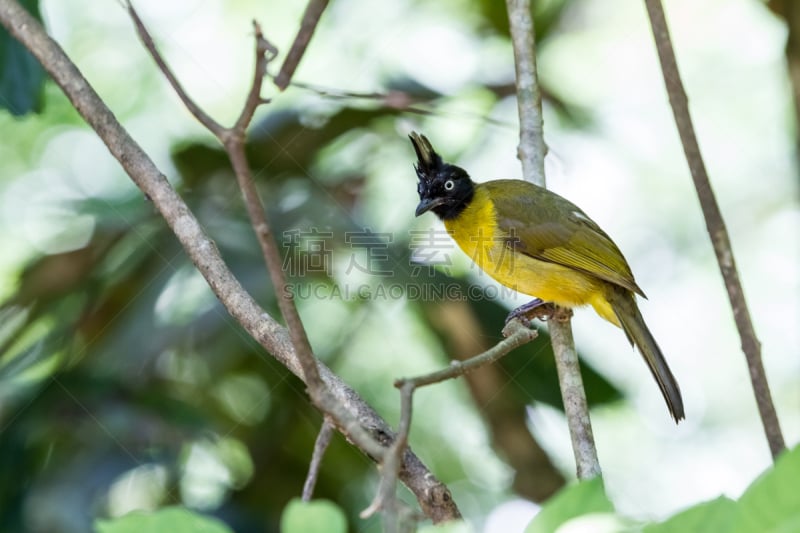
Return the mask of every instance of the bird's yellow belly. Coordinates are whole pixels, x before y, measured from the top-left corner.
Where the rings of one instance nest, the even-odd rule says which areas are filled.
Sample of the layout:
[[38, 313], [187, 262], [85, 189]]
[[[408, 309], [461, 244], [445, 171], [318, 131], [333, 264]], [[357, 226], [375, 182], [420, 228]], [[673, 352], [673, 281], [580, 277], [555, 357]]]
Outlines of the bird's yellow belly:
[[498, 230], [492, 201], [473, 201], [464, 213], [455, 220], [445, 220], [445, 227], [459, 246], [477, 266], [500, 283], [518, 292], [566, 307], [577, 307], [591, 304], [601, 316], [615, 324], [619, 323], [606, 298], [603, 281], [580, 271], [554, 263], [538, 260], [514, 250], [506, 245], [507, 237]]

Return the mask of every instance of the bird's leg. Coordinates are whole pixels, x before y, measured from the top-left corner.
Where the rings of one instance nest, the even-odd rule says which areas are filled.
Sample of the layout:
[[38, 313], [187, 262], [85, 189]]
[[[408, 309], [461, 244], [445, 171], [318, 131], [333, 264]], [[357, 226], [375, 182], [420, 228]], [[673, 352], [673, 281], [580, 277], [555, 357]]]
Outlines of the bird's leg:
[[523, 322], [529, 323], [531, 319], [536, 318], [544, 320], [552, 317], [555, 310], [555, 305], [537, 298], [526, 303], [511, 311], [505, 321], [506, 324], [515, 318], [524, 319]]

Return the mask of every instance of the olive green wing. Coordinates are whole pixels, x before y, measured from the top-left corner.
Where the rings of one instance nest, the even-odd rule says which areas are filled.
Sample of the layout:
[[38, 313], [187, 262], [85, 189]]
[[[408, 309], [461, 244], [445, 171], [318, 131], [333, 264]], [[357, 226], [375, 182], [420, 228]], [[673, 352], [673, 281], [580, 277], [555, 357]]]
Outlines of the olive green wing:
[[499, 228], [507, 237], [507, 246], [532, 258], [565, 266], [620, 286], [644, 296], [643, 292], [636, 283], [630, 268], [622, 253], [608, 235], [580, 209], [568, 200], [552, 192], [523, 180], [496, 180], [478, 185], [486, 188], [494, 204]]

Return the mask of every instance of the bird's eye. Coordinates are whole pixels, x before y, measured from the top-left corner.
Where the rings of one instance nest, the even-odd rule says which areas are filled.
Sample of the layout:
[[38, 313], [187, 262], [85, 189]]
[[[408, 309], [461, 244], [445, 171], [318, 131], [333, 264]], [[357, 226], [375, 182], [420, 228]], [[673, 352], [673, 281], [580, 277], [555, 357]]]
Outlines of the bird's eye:
[[455, 184], [453, 180], [447, 180], [444, 185], [444, 189], [447, 191], [450, 191], [454, 189], [455, 185]]

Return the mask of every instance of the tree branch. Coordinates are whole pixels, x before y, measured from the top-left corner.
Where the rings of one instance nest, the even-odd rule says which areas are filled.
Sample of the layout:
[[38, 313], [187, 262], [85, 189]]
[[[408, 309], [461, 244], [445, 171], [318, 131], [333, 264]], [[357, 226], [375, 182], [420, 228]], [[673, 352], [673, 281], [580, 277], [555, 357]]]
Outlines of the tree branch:
[[506, 0], [516, 71], [516, 90], [520, 128], [520, 142], [518, 148], [518, 156], [521, 162], [524, 178], [542, 187], [546, 186], [544, 163], [546, 148], [544, 140], [541, 91], [538, 83], [536, 59], [535, 30], [531, 12], [530, 0]]
[[506, 338], [484, 352], [466, 360], [452, 361], [449, 367], [427, 374], [411, 378], [401, 378], [395, 381], [395, 387], [399, 388], [401, 393], [401, 412], [396, 439], [387, 452], [383, 466], [383, 475], [377, 495], [369, 507], [362, 513], [361, 517], [366, 517], [380, 510], [384, 511], [385, 531], [393, 532], [398, 530], [401, 517], [397, 516], [400, 510], [395, 494], [397, 477], [402, 456], [406, 452], [413, 408], [413, 395], [417, 388], [441, 382], [462, 376], [482, 366], [495, 362], [516, 348], [537, 338], [538, 332], [525, 326], [518, 320], [511, 320], [504, 329], [503, 334]]
[[379, 511], [383, 511], [384, 530], [388, 533], [397, 533], [408, 529], [412, 530], [416, 528], [404, 527], [408, 517], [402, 504], [396, 497], [396, 484], [403, 455], [408, 446], [408, 439], [413, 408], [413, 395], [414, 387], [413, 383], [405, 383], [401, 389], [401, 414], [396, 437], [386, 454], [382, 467], [382, 475], [380, 484], [375, 497], [369, 507], [360, 514], [361, 518], [366, 518]]
[[177, 78], [160, 55], [154, 41], [140, 18], [130, 2], [127, 2], [127, 7], [130, 17], [132, 18], [138, 34], [142, 42], [153, 58], [175, 92], [192, 115], [204, 126], [212, 132], [215, 136], [220, 137], [224, 130], [223, 126], [217, 122], [202, 110], [192, 99], [184, 89]]
[[[0, 0], [0, 23], [33, 54], [61, 89], [78, 112], [94, 130], [133, 181], [153, 203], [172, 230], [190, 258], [225, 308], [254, 339], [301, 380], [305, 373], [286, 330], [262, 309], [244, 289], [227, 267], [213, 241], [205, 234], [196, 218], [149, 157], [130, 136], [56, 42], [49, 37], [39, 23], [14, 0]], [[336, 421], [337, 429], [375, 461], [381, 459], [394, 436], [388, 424], [346, 384], [323, 364], [319, 362], [319, 373], [336, 404], [348, 417]], [[411, 451], [407, 449], [399, 477], [416, 496], [425, 514], [436, 523], [460, 516], [449, 492]]]
[[[305, 382], [313, 402], [321, 410], [331, 416], [338, 426], [349, 426], [347, 435], [364, 449], [374, 446], [370, 435], [363, 431], [360, 425], [343, 411], [320, 377], [316, 359], [313, 354], [307, 335], [290, 292], [286, 290], [287, 283], [283, 270], [279, 251], [269, 224], [245, 154], [245, 134], [256, 108], [263, 102], [260, 92], [268, 61], [275, 55], [276, 49], [264, 39], [259, 25], [254, 21], [256, 44], [255, 72], [252, 85], [242, 111], [234, 126], [223, 130], [220, 140], [226, 149], [243, 196], [248, 214], [260, 245], [265, 262], [276, 293], [280, 295], [277, 300], [281, 313], [286, 321], [292, 343], [302, 368]], [[295, 56], [295, 61], [299, 61], [305, 46]], [[148, 49], [157, 56], [157, 48]], [[165, 61], [156, 61], [160, 65], [166, 66]]]
[[[517, 76], [517, 98], [520, 121], [520, 134], [519, 157], [522, 163], [524, 178], [542, 187], [546, 186], [544, 163], [546, 148], [543, 137], [543, 122], [541, 104], [541, 93], [538, 85], [535, 57], [535, 35], [529, 0], [506, 0]], [[570, 322], [571, 313], [563, 309], [557, 309], [557, 318], [548, 322], [564, 407], [572, 441], [578, 479], [587, 479], [597, 476], [601, 473], [592, 431], [588, 407]]]
[[601, 474], [585, 393], [577, 354], [575, 350], [570, 318], [572, 314], [569, 309], [558, 308], [548, 324], [556, 360], [557, 371], [570, 433], [571, 441], [576, 463], [577, 477], [581, 479], [590, 479]]
[[312, 498], [318, 475], [322, 460], [331, 439], [334, 427], [327, 418], [324, 419], [315, 443], [312, 458], [306, 480], [303, 487], [302, 496], [302, 501], [310, 501]]
[[[256, 48], [255, 72], [251, 88], [239, 117], [233, 127], [226, 128], [209, 118], [209, 130], [216, 135], [226, 150], [244, 200], [247, 211], [258, 240], [277, 298], [277, 303], [287, 325], [292, 342], [302, 367], [312, 400], [326, 412], [336, 408], [331, 405], [320, 405], [326, 395], [325, 387], [320, 377], [307, 335], [299, 316], [290, 291], [286, 291], [286, 281], [278, 248], [268, 223], [261, 199], [255, 186], [245, 152], [245, 141], [246, 131], [257, 107], [262, 103], [260, 92], [268, 61], [274, 56], [276, 49], [264, 39], [259, 24], [254, 21]], [[201, 117], [208, 116], [183, 93], [179, 83], [160, 54], [151, 37], [132, 5], [128, 2], [128, 8], [143, 42], [159, 68], [195, 117], [208, 127]]]
[[[549, 457], [528, 429], [527, 424], [528, 415], [525, 404], [512, 389], [507, 387], [508, 371], [498, 364], [484, 366], [464, 376], [475, 405], [481, 412], [490, 432], [492, 445], [503, 459], [516, 472], [512, 487], [518, 495], [535, 502], [542, 502], [551, 496], [565, 484], [564, 477], [552, 463]], [[482, 353], [491, 347], [490, 338], [482, 333], [492, 330], [490, 323], [482, 323], [467, 301], [450, 301], [434, 306], [424, 306], [428, 318], [445, 341], [448, 353], [463, 361], [468, 354]]]
[[249, 92], [240, 115], [231, 129], [238, 134], [237, 139], [241, 137], [240, 144], [244, 144], [244, 139], [247, 127], [249, 126], [256, 110], [259, 105], [267, 102], [261, 96], [261, 90], [263, 83], [263, 79], [266, 74], [268, 64], [277, 54], [277, 48], [264, 38], [261, 28], [257, 21], [253, 20], [253, 24], [256, 42], [254, 76]]
[[[286, 322], [295, 352], [302, 368], [304, 379], [313, 403], [331, 418], [338, 427], [345, 427], [347, 436], [364, 450], [368, 450], [376, 445], [375, 441], [340, 405], [321, 378], [305, 329], [297, 311], [291, 292], [286, 290], [287, 285], [279, 251], [269, 224], [245, 154], [245, 139], [246, 131], [257, 107], [265, 101], [259, 96], [268, 61], [276, 54], [276, 49], [264, 39], [259, 25], [254, 21], [256, 44], [256, 58], [253, 82], [243, 109], [234, 126], [230, 128], [224, 128], [218, 137], [225, 147], [242, 193], [247, 211], [258, 240], [276, 295], [279, 308]], [[164, 60], [159, 60], [157, 47], [149, 47], [162, 71], [168, 68]], [[447, 507], [445, 516], [454, 511], [459, 516], [452, 499], [448, 497], [444, 502]], [[297, 63], [305, 50], [304, 46], [295, 48], [293, 59]], [[378, 461], [385, 462], [387, 454], [373, 455]], [[398, 467], [392, 466], [394, 470], [405, 467], [402, 461], [397, 460]], [[310, 22], [304, 21], [303, 27], [308, 30]], [[311, 28], [311, 31], [321, 13], [321, 8]], [[392, 447], [397, 449], [397, 444], [393, 442]]]
[[275, 85], [282, 91], [286, 89], [290, 83], [294, 73], [312, 37], [323, 11], [328, 6], [328, 0], [309, 0], [302, 19], [301, 26], [278, 74], [274, 80]]
[[766, 376], [761, 354], [761, 345], [757, 338], [744, 295], [726, 226], [712, 188], [698, 144], [688, 106], [688, 100], [681, 80], [661, 0], [645, 0], [668, 96], [685, 155], [703, 213], [709, 235], [725, 285], [747, 363], [751, 381], [763, 426], [773, 459], [786, 449], [784, 440]]
[[411, 378], [401, 378], [395, 381], [395, 386], [402, 389], [406, 383], [411, 383], [414, 389], [455, 378], [468, 373], [484, 365], [495, 362], [513, 350], [535, 339], [539, 335], [537, 331], [525, 326], [518, 320], [511, 320], [503, 330], [504, 339], [491, 348], [480, 354], [465, 360], [453, 360], [449, 367], [427, 374]]

